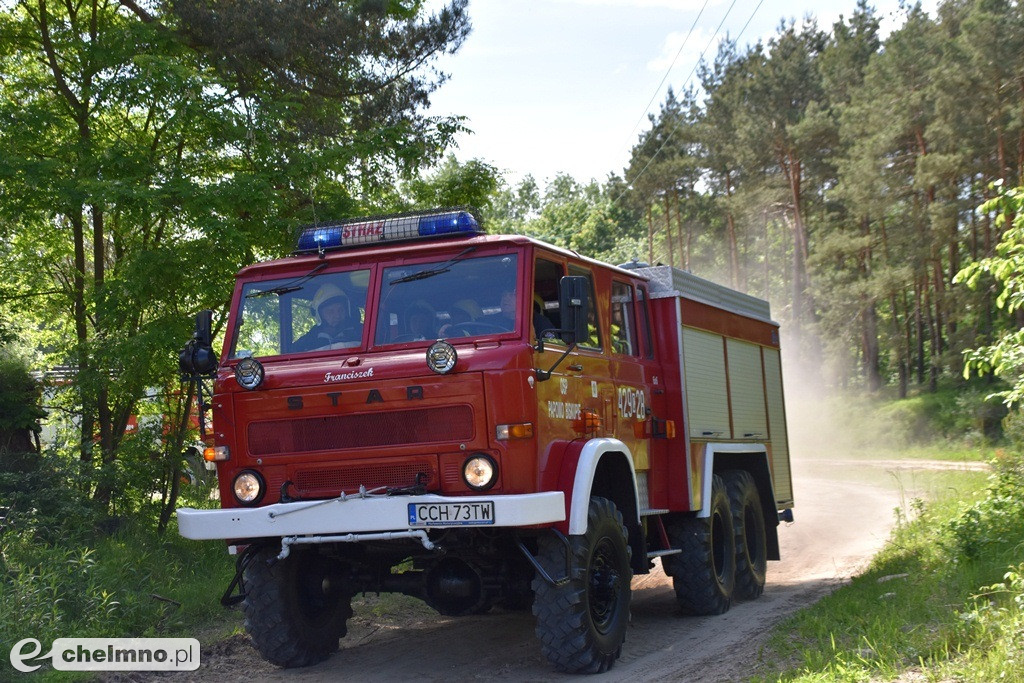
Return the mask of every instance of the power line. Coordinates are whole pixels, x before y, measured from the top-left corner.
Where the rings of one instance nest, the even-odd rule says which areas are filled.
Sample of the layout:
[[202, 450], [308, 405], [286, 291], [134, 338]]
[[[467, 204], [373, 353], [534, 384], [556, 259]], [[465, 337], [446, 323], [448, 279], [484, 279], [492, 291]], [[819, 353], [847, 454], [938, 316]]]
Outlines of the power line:
[[680, 47], [661, 80], [634, 126], [628, 137], [631, 139], [644, 119], [661, 90], [672, 70], [673, 70], [678, 59], [689, 40], [697, 24], [708, 4], [709, 0], [705, 0], [703, 5], [690, 28]]
[[[679, 124], [675, 123], [662, 143], [652, 155], [646, 164], [632, 180], [627, 181], [626, 186], [613, 201], [613, 204], [617, 204], [628, 190], [630, 185], [635, 182], [643, 175], [679, 129]], [[717, 37], [728, 16], [736, 3], [736, 0], [733, 1], [712, 37], [701, 53], [684, 83], [689, 82], [708, 49]], [[737, 35], [735, 40], [739, 40], [765, 0], [760, 0]]]
[[[718, 36], [724, 24], [735, 5], [737, 0], [733, 0], [725, 14], [707, 44], [698, 57], [690, 73], [683, 82], [684, 85], [690, 81], [704, 57], [706, 53]], [[658, 148], [651, 156], [646, 164], [636, 176], [632, 180], [627, 182], [627, 187], [639, 179], [670, 140], [678, 128], [678, 123], [672, 127], [669, 133]], [[653, 138], [648, 138], [641, 147], [641, 152], [648, 142]], [[625, 188], [616, 200], [616, 203], [625, 192]], [[760, 2], [754, 12], [760, 7]]]

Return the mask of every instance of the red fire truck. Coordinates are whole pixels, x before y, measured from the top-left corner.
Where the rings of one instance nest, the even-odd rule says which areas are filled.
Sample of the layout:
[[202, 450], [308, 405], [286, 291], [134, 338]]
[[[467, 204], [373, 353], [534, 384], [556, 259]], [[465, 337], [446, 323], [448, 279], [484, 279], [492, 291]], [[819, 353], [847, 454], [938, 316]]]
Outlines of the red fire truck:
[[777, 327], [766, 303], [670, 267], [610, 266], [527, 237], [486, 235], [468, 211], [438, 211], [345, 222], [305, 229], [293, 257], [249, 266], [238, 273], [220, 362], [211, 347], [209, 311], [199, 315], [196, 333], [181, 354], [181, 371], [194, 381], [213, 380], [200, 402], [212, 411], [212, 440], [204, 455], [217, 464], [222, 510], [179, 509], [179, 532], [191, 539], [225, 539], [237, 557], [237, 574], [223, 601], [243, 601], [248, 632], [265, 659], [285, 667], [309, 665], [337, 650], [356, 593], [386, 591], [418, 596], [444, 615], [478, 614], [492, 608], [533, 609], [543, 652], [559, 670], [601, 673], [618, 659], [628, 626], [632, 576], [650, 572], [659, 557], [684, 612], [698, 615], [725, 613], [735, 599], [755, 599], [764, 591], [766, 560], [779, 559], [778, 521], [792, 518], [792, 497]]

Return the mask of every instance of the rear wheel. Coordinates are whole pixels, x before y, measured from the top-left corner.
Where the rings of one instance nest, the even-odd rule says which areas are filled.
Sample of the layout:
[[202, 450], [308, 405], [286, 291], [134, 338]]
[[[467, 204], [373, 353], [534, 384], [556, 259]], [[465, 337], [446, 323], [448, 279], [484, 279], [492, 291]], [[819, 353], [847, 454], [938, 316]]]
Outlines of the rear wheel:
[[733, 523], [725, 482], [716, 474], [712, 481], [710, 514], [709, 518], [679, 517], [669, 520], [665, 527], [672, 547], [681, 550], [681, 554], [666, 556], [663, 560], [664, 571], [672, 576], [678, 602], [683, 612], [693, 615], [712, 615], [725, 613], [731, 606], [736, 578], [736, 556]]
[[763, 593], [766, 579], [767, 553], [765, 520], [755, 481], [748, 471], [735, 470], [727, 472], [723, 476], [726, 484], [730, 508], [732, 512], [736, 550], [736, 575], [735, 596], [740, 599], [755, 599]]
[[271, 663], [287, 668], [307, 666], [321, 661], [338, 649], [338, 640], [346, 634], [346, 621], [351, 615], [351, 594], [347, 588], [341, 566], [337, 562], [314, 551], [297, 551], [282, 560], [276, 560], [278, 549], [266, 547], [256, 555], [245, 570], [245, 626], [260, 654]]
[[[627, 535], [622, 516], [613, 503], [605, 498], [593, 497], [589, 503], [587, 533], [569, 537], [569, 581], [562, 586], [553, 586], [538, 576], [533, 581], [535, 596], [533, 611], [537, 619], [536, 632], [545, 655], [558, 669], [573, 673], [599, 673], [610, 669], [620, 654], [628, 623], [632, 573]], [[566, 568], [566, 547], [554, 534], [545, 534], [538, 539], [539, 561], [552, 577], [560, 578]]]

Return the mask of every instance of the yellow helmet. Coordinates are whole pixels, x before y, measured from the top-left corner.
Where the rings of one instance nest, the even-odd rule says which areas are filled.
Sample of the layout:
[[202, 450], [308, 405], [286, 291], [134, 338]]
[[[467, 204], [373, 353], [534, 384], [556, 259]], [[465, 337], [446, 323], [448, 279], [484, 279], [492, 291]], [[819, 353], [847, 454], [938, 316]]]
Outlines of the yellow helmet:
[[453, 307], [464, 312], [474, 321], [481, 317], [483, 313], [481, 308], [475, 300], [466, 298], [458, 301], [454, 303]]

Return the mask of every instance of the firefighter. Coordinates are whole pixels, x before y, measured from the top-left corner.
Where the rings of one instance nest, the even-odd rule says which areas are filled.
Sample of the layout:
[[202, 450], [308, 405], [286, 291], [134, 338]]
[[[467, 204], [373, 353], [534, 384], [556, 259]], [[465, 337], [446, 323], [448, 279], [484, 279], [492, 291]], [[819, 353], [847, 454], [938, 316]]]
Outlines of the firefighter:
[[333, 347], [337, 345], [352, 346], [360, 342], [361, 333], [359, 327], [352, 318], [349, 300], [346, 294], [337, 286], [331, 283], [324, 283], [317, 291], [312, 302], [312, 308], [318, 323], [294, 343], [295, 351], [307, 351]]
[[429, 304], [421, 300], [417, 300], [407, 309], [406, 316], [409, 334], [413, 340], [417, 341], [437, 338], [436, 322], [437, 318], [434, 310]]
[[474, 299], [466, 298], [455, 302], [450, 308], [449, 313], [450, 321], [442, 326], [438, 332], [439, 336], [460, 335], [467, 335], [466, 327], [484, 315], [479, 305]]

